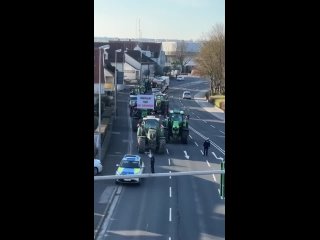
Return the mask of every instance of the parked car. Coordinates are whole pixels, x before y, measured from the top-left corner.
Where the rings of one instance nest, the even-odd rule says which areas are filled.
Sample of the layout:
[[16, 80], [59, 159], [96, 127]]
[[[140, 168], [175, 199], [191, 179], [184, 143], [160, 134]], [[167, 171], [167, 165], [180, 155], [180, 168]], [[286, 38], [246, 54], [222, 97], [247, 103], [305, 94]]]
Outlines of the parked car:
[[184, 91], [182, 97], [184, 99], [191, 99], [191, 95], [190, 91]]
[[100, 160], [98, 159], [94, 159], [94, 175], [98, 175], [97, 174], [102, 172], [103, 168], [103, 167]]
[[183, 81], [184, 80], [184, 76], [180, 75], [177, 76], [177, 81]]
[[161, 89], [159, 88], [152, 88], [152, 94], [155, 95], [158, 93], [161, 93]]
[[135, 155], [127, 154], [121, 159], [120, 164], [115, 165], [117, 166], [116, 175], [124, 175], [128, 176], [127, 178], [123, 179], [116, 179], [116, 183], [135, 183], [139, 184], [140, 182], [140, 178], [135, 178], [134, 175], [138, 174], [142, 174], [145, 166], [144, 163], [139, 155]]

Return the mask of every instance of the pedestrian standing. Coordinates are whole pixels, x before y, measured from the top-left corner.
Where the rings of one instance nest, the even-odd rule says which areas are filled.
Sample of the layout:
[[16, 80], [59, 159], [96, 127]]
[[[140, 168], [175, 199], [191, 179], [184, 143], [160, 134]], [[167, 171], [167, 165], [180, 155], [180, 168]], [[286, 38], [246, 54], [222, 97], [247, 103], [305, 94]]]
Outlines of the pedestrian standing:
[[204, 154], [202, 155], [207, 156], [208, 156], [208, 148], [210, 147], [210, 143], [209, 138], [205, 140], [203, 144], [204, 150]]
[[154, 171], [154, 167], [155, 159], [152, 153], [151, 154], [151, 150], [149, 154], [149, 155], [151, 167], [151, 173], [152, 173], [156, 172]]

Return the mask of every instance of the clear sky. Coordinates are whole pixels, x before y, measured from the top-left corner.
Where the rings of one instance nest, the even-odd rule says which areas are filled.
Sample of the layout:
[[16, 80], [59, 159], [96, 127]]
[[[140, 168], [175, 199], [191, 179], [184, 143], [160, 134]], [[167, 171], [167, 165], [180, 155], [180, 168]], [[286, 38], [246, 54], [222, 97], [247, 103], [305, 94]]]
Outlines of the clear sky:
[[217, 23], [225, 24], [225, 0], [94, 0], [94, 37], [107, 37], [130, 38], [139, 38], [139, 18], [140, 22], [141, 38], [164, 39], [198, 40], [211, 30], [213, 25]]

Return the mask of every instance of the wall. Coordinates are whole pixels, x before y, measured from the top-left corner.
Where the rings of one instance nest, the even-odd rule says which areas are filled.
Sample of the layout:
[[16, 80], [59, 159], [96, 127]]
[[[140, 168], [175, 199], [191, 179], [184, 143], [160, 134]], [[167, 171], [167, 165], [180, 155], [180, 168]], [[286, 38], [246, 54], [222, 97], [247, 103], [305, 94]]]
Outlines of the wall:
[[136, 78], [136, 73], [137, 69], [136, 69], [127, 63], [125, 63], [124, 66], [124, 79], [127, 80], [135, 80]]

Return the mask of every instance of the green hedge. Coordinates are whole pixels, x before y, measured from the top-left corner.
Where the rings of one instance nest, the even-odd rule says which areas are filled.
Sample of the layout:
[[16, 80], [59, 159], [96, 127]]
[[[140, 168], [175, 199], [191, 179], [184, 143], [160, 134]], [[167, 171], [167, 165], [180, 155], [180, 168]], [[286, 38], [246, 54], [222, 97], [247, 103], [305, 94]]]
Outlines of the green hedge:
[[218, 107], [220, 107], [220, 103], [223, 102], [225, 102], [225, 96], [223, 95], [213, 95], [215, 96], [210, 96], [208, 101], [214, 105]]

